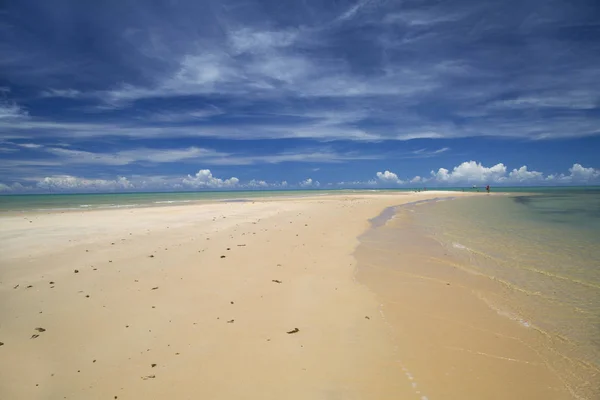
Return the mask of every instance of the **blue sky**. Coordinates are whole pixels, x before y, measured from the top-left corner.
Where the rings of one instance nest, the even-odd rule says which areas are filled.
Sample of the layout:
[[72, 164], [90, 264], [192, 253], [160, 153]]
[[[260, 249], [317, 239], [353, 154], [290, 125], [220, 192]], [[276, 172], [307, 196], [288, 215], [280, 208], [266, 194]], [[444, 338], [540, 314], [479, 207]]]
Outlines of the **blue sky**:
[[600, 7], [596, 1], [513, 0], [491, 1], [279, 1], [108, 0], [99, 2], [23, 0], [0, 4], [0, 192], [52, 191], [171, 190], [322, 187], [408, 187], [456, 185], [592, 184], [600, 182]]

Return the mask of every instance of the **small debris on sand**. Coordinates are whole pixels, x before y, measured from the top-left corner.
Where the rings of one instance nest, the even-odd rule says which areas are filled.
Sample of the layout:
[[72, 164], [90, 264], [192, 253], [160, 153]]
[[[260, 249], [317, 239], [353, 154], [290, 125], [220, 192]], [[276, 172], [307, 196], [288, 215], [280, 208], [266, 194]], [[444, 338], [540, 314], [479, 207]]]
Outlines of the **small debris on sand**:
[[32, 335], [30, 339], [34, 339], [40, 336], [37, 334], [33, 334], [35, 335]]
[[54, 281], [50, 281], [50, 282], [48, 283], [52, 285], [56, 283]]
[[244, 247], [247, 245], [245, 244], [239, 244], [236, 246], [240, 247]]
[[227, 323], [233, 323], [234, 321], [234, 319], [227, 321]]
[[150, 255], [149, 258], [154, 258], [154, 255]]
[[298, 328], [294, 328], [293, 330], [287, 332], [287, 334], [293, 334], [299, 332], [299, 329]]
[[17, 285], [13, 287], [13, 289], [17, 289], [19, 286], [19, 284], [17, 284]]
[[151, 366], [153, 368], [157, 366], [157, 364], [156, 363], [152, 363]]
[[368, 316], [364, 316], [366, 317], [364, 318], [369, 320], [371, 318]]
[[221, 255], [220, 258], [222, 259], [227, 257], [225, 255]]
[[31, 285], [29, 285], [25, 288], [31, 288], [34, 286]]
[[156, 378], [155, 377], [155, 375], [150, 375], [142, 377], [143, 380], [152, 379]]
[[272, 282], [280, 284], [281, 282], [282, 284], [282, 281], [276, 280], [272, 280]]
[[79, 270], [75, 269], [74, 272], [75, 273], [79, 273]]
[[233, 305], [235, 303], [232, 301], [229, 303]]
[[156, 290], [160, 287], [154, 287], [150, 290]]
[[5, 344], [2, 342], [0, 342], [0, 346], [3, 346]]
[[41, 333], [46, 331], [46, 329], [39, 327], [38, 327], [34, 329], [36, 330], [36, 331]]

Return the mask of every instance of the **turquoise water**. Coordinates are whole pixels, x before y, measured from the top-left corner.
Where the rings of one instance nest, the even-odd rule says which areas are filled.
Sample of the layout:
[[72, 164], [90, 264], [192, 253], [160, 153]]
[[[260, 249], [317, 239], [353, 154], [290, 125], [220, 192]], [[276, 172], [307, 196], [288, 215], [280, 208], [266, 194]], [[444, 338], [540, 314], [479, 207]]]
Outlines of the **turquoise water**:
[[504, 196], [490, 196], [486, 195], [412, 206], [403, 212], [410, 211], [412, 219], [427, 236], [436, 240], [450, 256], [459, 261], [461, 269], [487, 277], [498, 284], [498, 291], [477, 293], [478, 297], [501, 315], [511, 319], [527, 328], [536, 329], [553, 343], [553, 349], [567, 365], [561, 365], [560, 370], [581, 371], [573, 374], [588, 373], [600, 380], [600, 189], [574, 190], [563, 189], [530, 195], [512, 194]]
[[172, 192], [150, 193], [117, 193], [95, 194], [44, 194], [12, 195], [0, 196], [0, 212], [59, 210], [76, 210], [102, 208], [115, 208], [185, 204], [203, 201], [250, 199], [260, 197], [285, 196], [302, 196], [328, 193], [324, 191], [307, 190], [303, 191], [291, 191], [232, 191], [198, 192]]
[[[518, 337], [508, 337], [525, 345], [539, 356], [539, 360], [561, 380], [576, 399], [598, 399], [600, 395], [600, 188], [524, 188], [499, 195], [479, 194], [467, 197], [440, 194], [436, 199], [419, 201], [388, 209], [372, 220], [373, 228], [362, 237], [358, 252], [365, 256], [365, 265], [378, 265], [380, 270], [397, 269], [407, 274], [387, 274], [385, 284], [372, 279], [373, 290], [402, 291], [406, 276], [421, 276], [436, 281], [439, 273], [443, 280], [452, 278], [472, 296], [470, 301], [487, 307], [513, 325], [514, 332], [526, 332], [527, 342]], [[485, 319], [471, 321], [475, 327], [486, 330]], [[389, 310], [402, 303], [387, 304]], [[399, 276], [397, 286], [392, 282]]]
[[[215, 200], [227, 200], [279, 196], [302, 196], [335, 193], [410, 192], [416, 188], [402, 188], [400, 189], [329, 189], [315, 190], [233, 191], [174, 192], [131, 193], [77, 194], [35, 194], [13, 195], [0, 195], [0, 212], [15, 211], [48, 210], [67, 210], [93, 208], [112, 208], [146, 206], [155, 206], [173, 204], [182, 204], [200, 201]], [[586, 193], [600, 189], [591, 187], [493, 187], [493, 192], [516, 193], [556, 193], [554, 194], [579, 192]], [[455, 187], [437, 188], [431, 190], [459, 191], [472, 192], [483, 189], [479, 189]]]

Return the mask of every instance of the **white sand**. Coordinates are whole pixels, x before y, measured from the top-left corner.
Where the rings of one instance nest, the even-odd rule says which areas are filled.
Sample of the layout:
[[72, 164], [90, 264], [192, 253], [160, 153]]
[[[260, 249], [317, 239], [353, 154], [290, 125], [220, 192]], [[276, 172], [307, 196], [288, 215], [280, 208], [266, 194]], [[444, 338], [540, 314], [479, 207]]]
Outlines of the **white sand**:
[[[267, 399], [383, 399], [414, 398], [414, 392], [397, 362], [394, 341], [380, 313], [377, 297], [354, 279], [355, 260], [352, 256], [359, 234], [368, 228], [368, 219], [378, 215], [385, 207], [440, 195], [430, 192], [417, 194], [359, 195], [264, 200], [246, 203], [222, 203], [166, 207], [1, 216], [0, 221], [0, 371], [0, 399]], [[298, 327], [298, 333], [285, 333]]]

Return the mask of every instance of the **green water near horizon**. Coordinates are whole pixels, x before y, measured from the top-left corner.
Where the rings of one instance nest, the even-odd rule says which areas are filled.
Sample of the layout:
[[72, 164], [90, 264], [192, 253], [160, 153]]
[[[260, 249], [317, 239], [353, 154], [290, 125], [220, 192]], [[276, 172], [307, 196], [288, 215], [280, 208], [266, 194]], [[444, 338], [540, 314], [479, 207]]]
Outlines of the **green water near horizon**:
[[[397, 188], [393, 189], [342, 189], [280, 190], [228, 191], [174, 192], [161, 192], [77, 193], [29, 194], [16, 194], [0, 195], [0, 212], [59, 210], [72, 210], [94, 208], [112, 208], [150, 206], [191, 203], [200, 201], [231, 200], [249, 199], [262, 197], [291, 196], [295, 197], [302, 196], [351, 193], [396, 192], [410, 192], [424, 188]], [[596, 191], [600, 192], [600, 187], [492, 187], [493, 192], [508, 193], [587, 193]], [[483, 188], [461, 187], [446, 187], [444, 188], [430, 188], [430, 190], [457, 191], [473, 192], [478, 191], [484, 191]]]
[[263, 197], [292, 196], [306, 196], [316, 191], [217, 191], [207, 192], [163, 192], [117, 193], [53, 194], [28, 194], [0, 196], [0, 212], [30, 211], [75, 210], [105, 208], [119, 208], [136, 207], [185, 204], [204, 201], [221, 201], [248, 199]]

